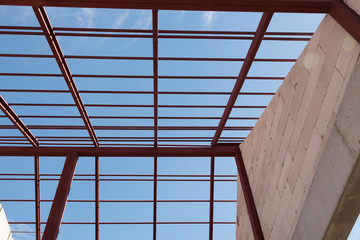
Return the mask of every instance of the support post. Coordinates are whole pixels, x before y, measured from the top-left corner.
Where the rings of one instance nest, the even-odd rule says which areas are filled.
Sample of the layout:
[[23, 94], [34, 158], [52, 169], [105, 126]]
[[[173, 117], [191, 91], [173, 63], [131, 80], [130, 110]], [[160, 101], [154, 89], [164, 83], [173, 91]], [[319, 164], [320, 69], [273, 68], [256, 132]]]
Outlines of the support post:
[[246, 170], [240, 150], [237, 151], [235, 155], [235, 159], [238, 171], [238, 173], [243, 193], [248, 212], [252, 229], [254, 235], [254, 239], [257, 240], [264, 240], [264, 238], [259, 218], [257, 212], [252, 192], [248, 178], [248, 176]]
[[39, 164], [39, 158], [40, 157], [36, 156], [34, 158], [34, 166], [35, 184], [35, 220], [36, 224], [35, 228], [36, 236], [36, 240], [41, 240], [41, 227], [40, 208], [40, 181], [39, 177], [40, 173]]
[[209, 240], [213, 240], [213, 229], [214, 211], [214, 187], [215, 169], [215, 157], [211, 157], [210, 174], [210, 201], [209, 208], [210, 206], [209, 213]]
[[49, 215], [42, 239], [45, 240], [56, 240], [58, 235], [59, 230], [61, 225], [62, 218], [64, 213], [67, 201], [74, 175], [78, 159], [78, 155], [73, 153], [67, 156], [60, 179], [51, 209]]
[[153, 240], [156, 240], [157, 236], [156, 231], [157, 233], [157, 168], [158, 160], [156, 156], [154, 158], [154, 183], [153, 208]]
[[99, 240], [99, 157], [95, 157], [95, 240]]

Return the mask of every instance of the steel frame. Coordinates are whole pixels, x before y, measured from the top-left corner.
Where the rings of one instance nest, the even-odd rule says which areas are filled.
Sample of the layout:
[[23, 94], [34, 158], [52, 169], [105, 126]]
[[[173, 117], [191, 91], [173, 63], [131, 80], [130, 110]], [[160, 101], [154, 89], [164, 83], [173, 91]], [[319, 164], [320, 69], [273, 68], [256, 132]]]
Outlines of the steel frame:
[[[36, 214], [35, 223], [37, 240], [41, 238], [41, 230], [40, 209], [40, 202], [53, 202], [43, 239], [56, 239], [60, 224], [95, 224], [95, 239], [99, 240], [99, 224], [134, 224], [130, 222], [99, 222], [99, 202], [153, 202], [153, 222], [136, 222], [136, 224], [153, 224], [153, 239], [156, 239], [156, 224], [177, 224], [182, 223], [209, 224], [209, 240], [213, 239], [213, 224], [227, 224], [232, 222], [214, 222], [214, 202], [231, 202], [235, 200], [214, 200], [214, 181], [234, 181], [234, 179], [220, 179], [215, 173], [215, 158], [221, 156], [235, 156], [238, 173], [255, 239], [264, 239], [246, 170], [238, 145], [244, 138], [221, 137], [222, 130], [252, 130], [249, 126], [225, 127], [227, 120], [257, 120], [259, 117], [230, 117], [231, 109], [236, 108], [263, 108], [267, 106], [234, 106], [238, 95], [271, 95], [275, 93], [253, 92], [242, 92], [241, 88], [245, 80], [282, 80], [284, 77], [266, 77], [248, 76], [248, 72], [253, 62], [294, 62], [296, 59], [268, 59], [254, 58], [262, 41], [308, 41], [313, 33], [289, 33], [265, 32], [274, 12], [328, 13], [360, 43], [360, 17], [340, 0], [216, 0], [212, 1], [202, 0], [195, 2], [191, 0], [173, 1], [162, 0], [156, 2], [149, 0], [126, 1], [122, 0], [107, 1], [85, 0], [76, 1], [48, 0], [0, 0], [1, 5], [13, 5], [32, 6], [41, 27], [26, 27], [0, 26], [0, 34], [23, 35], [44, 35], [54, 55], [28, 54], [6, 54], [0, 53], [0, 57], [17, 58], [55, 58], [62, 74], [20, 73], [0, 73], [0, 76], [49, 77], [63, 77], [68, 85], [69, 90], [38, 90], [0, 89], [4, 92], [71, 93], [75, 104], [8, 103], [0, 95], [0, 106], [6, 117], [10, 119], [14, 125], [1, 125], [0, 129], [19, 129], [26, 139], [16, 136], [0, 136], [0, 143], [11, 147], [0, 147], [0, 156], [34, 156], [34, 174], [14, 174], [7, 178], [1, 176], [0, 180], [31, 180], [35, 182], [35, 200], [25, 199], [3, 199], [2, 201], [34, 202]], [[134, 181], [134, 179], [103, 178], [99, 171], [99, 158], [103, 156], [139, 156], [154, 157], [154, 174], [148, 179], [140, 178], [136, 181], [153, 181], [154, 193], [153, 200], [100, 200], [99, 195], [99, 181]], [[152, 30], [126, 30], [52, 27], [43, 6], [72, 7], [85, 7], [151, 9], [153, 19]], [[158, 30], [158, 10], [200, 10], [223, 11], [255, 11], [265, 12], [255, 32], [187, 31]], [[153, 57], [64, 55], [55, 36], [131, 38], [151, 38], [153, 43]], [[253, 40], [246, 58], [210, 58], [158, 57], [158, 42], [159, 38], [196, 39], [216, 39]], [[94, 59], [148, 61], [153, 61], [153, 75], [107, 75], [71, 74], [65, 59]], [[158, 61], [243, 61], [243, 66], [238, 76], [158, 76]], [[157, 172], [157, 157], [175, 157], [211, 157], [211, 163], [209, 179], [186, 179], [164, 179]], [[157, 222], [157, 202], [209, 202], [209, 222]], [[157, 181], [189, 181], [210, 181], [210, 200], [157, 200]], [[153, 81], [153, 91], [79, 91], [73, 78], [149, 79]], [[175, 92], [158, 90], [158, 79], [180, 79], [184, 80], [203, 79], [237, 80], [232, 92]], [[59, 175], [48, 175], [40, 174], [39, 167], [40, 156], [67, 156], [67, 157], [54, 200], [40, 198], [40, 180], [58, 180]], [[84, 104], [80, 95], [80, 94], [152, 94], [154, 101], [152, 105]], [[229, 100], [226, 106], [177, 105], [160, 105], [157, 100], [160, 94], [178, 95], [229, 95]], [[67, 202], [95, 202], [95, 222], [62, 222], [61, 219]], [[17, 115], [10, 106], [24, 106], [77, 107], [81, 116], [21, 115]], [[89, 116], [85, 110], [90, 107], [109, 107], [154, 108], [154, 116]], [[158, 112], [159, 108], [219, 108], [224, 109], [222, 117], [181, 117], [159, 116]], [[95, 181], [95, 200], [66, 200], [73, 181]], [[25, 125], [20, 118], [82, 118], [84, 126]], [[34, 136], [29, 129], [86, 129], [90, 137], [62, 137]], [[153, 126], [93, 126], [90, 119], [153, 119]], [[185, 127], [175, 126], [159, 126], [158, 119], [183, 119], [220, 120], [219, 126], [189, 126]], [[154, 137], [97, 137], [94, 130], [149, 130], [154, 132]], [[214, 137], [158, 137], [158, 130], [216, 130]], [[87, 176], [95, 178], [76, 178], [75, 170], [78, 156], [88, 156], [95, 157], [95, 174]], [[209, 147], [202, 145], [171, 145], [161, 144], [173, 142], [199, 142], [210, 143]], [[17, 147], [28, 142], [34, 147]], [[121, 147], [104, 147], [108, 145]], [[195, 178], [204, 176], [193, 175]], [[84, 145], [88, 147], [75, 147]], [[63, 147], [67, 145], [74, 147]], [[133, 147], [123, 147], [129, 145]]]

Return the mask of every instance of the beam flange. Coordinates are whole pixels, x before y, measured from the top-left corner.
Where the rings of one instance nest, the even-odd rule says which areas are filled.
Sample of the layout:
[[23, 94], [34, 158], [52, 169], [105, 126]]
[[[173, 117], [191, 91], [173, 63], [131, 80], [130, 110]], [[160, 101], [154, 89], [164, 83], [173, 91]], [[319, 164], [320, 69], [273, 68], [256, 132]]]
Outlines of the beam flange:
[[150, 147], [40, 147], [36, 148], [30, 147], [0, 147], [0, 156], [67, 156], [68, 153], [76, 153], [80, 156], [86, 156], [90, 157], [101, 156], [115, 156], [119, 157], [123, 156], [128, 157], [152, 157], [156, 156], [161, 157], [193, 157], [230, 156], [234, 156], [239, 144], [222, 144], [213, 148], [207, 147], [160, 147], [156, 148]]
[[266, 32], [266, 30], [272, 18], [273, 12], [265, 12], [263, 14], [251, 44], [249, 48], [248, 52], [237, 79], [224, 111], [221, 119], [212, 141], [211, 146], [214, 147], [217, 143], [225, 126], [231, 112], [235, 104], [237, 98], [249, 71], [258, 50]]
[[76, 167], [78, 160], [78, 156], [76, 153], [72, 153], [67, 156], [59, 182], [52, 206], [49, 215], [45, 228], [43, 235], [43, 240], [56, 240], [58, 235], [61, 224], [62, 219], [65, 209], [67, 202], [68, 197], [73, 179]]
[[71, 94], [82, 118], [84, 122], [86, 128], [90, 136], [95, 147], [99, 146], [98, 140], [96, 136], [95, 131], [92, 125], [81, 98], [80, 94], [72, 77], [72, 75], [66, 61], [56, 37], [50, 22], [45, 11], [44, 7], [32, 7], [35, 14], [44, 33], [48, 43], [51, 49], [64, 78]]
[[0, 4], [5, 5], [41, 6], [64, 7], [70, 7], [115, 8], [140, 9], [178, 10], [192, 10], [215, 11], [244, 11], [265, 12], [269, 11], [274, 12], [296, 12], [323, 13], [327, 12], [331, 3], [337, 0], [214, 0], [210, 1], [206, 0], [199, 0], [195, 1], [191, 0], [176, 0], [172, 1], [166, 0], [160, 0], [156, 1], [152, 0], [106, 0], [102, 1], [96, 0], [79, 0], [75, 1], [59, 0], [0, 0]]
[[239, 178], [241, 185], [248, 213], [250, 220], [251, 225], [255, 240], [264, 240], [264, 238], [260, 222], [254, 201], [254, 200], [251, 188], [246, 170], [240, 150], [238, 148], [238, 150], [235, 155], [235, 159], [238, 171]]
[[337, 2], [332, 3], [330, 8], [329, 13], [348, 33], [359, 43], [360, 43], [360, 16], [343, 2], [339, 1]]
[[35, 136], [32, 133], [28, 128], [21, 120], [19, 117], [9, 105], [4, 98], [0, 95], [0, 108], [4, 113], [20, 131], [28, 140], [34, 147], [38, 147], [39, 143]]

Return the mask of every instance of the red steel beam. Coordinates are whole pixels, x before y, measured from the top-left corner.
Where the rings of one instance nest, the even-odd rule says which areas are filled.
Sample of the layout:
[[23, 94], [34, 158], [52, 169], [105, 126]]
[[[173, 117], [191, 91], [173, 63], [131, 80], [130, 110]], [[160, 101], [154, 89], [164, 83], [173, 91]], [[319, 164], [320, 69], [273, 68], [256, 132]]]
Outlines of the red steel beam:
[[[154, 103], [154, 147], [158, 147], [158, 93], [158, 42], [158, 10], [154, 9], [153, 11], [152, 9], [152, 15], [153, 45], [153, 77], [154, 75], [153, 84], [153, 91], [154, 99], [153, 97]], [[156, 222], [154, 222], [154, 230], [156, 230]]]
[[99, 172], [99, 157], [95, 157], [95, 240], [99, 240], [100, 237], [99, 232], [100, 213], [99, 210]]
[[161, 157], [192, 157], [229, 156], [234, 156], [239, 144], [222, 144], [213, 148], [207, 147], [160, 147], [156, 148], [150, 147], [82, 147], [39, 147], [35, 148], [31, 147], [0, 147], [0, 156], [66, 156], [68, 153], [75, 152], [80, 156], [86, 156], [90, 157], [99, 156], [115, 156], [122, 157], [120, 156], [132, 157], [152, 157], [156, 156]]
[[61, 176], [54, 199], [49, 215], [45, 228], [43, 235], [43, 240], [56, 240], [58, 235], [59, 230], [62, 222], [62, 218], [64, 213], [67, 201], [68, 195], [69, 194], [74, 175], [76, 167], [78, 160], [78, 156], [75, 152], [67, 155]]
[[238, 171], [240, 181], [247, 208], [248, 213], [250, 220], [251, 225], [255, 240], [264, 240], [264, 238], [259, 218], [257, 212], [253, 197], [253, 196], [245, 166], [243, 160], [242, 155], [239, 149], [238, 149], [235, 155], [235, 159]]
[[329, 13], [346, 31], [359, 43], [360, 43], [360, 16], [353, 10], [349, 7], [342, 1], [332, 2]]
[[41, 240], [41, 226], [40, 221], [41, 223], [40, 210], [40, 175], [39, 162], [39, 158], [37, 155], [34, 159], [34, 166], [35, 184], [35, 217], [36, 223], [35, 227], [36, 235], [36, 240]]
[[94, 0], [79, 0], [75, 1], [59, 0], [19, 0], [15, 1], [11, 0], [1, 0], [0, 4], [5, 5], [41, 6], [66, 7], [83, 7], [106, 8], [146, 9], [173, 10], [192, 10], [215, 11], [246, 11], [263, 12], [267, 11], [276, 12], [297, 12], [324, 13], [328, 11], [330, 3], [335, 1], [333, 0], [254, 0], [214, 0], [210, 1], [206, 0], [199, 0], [195, 1], [189, 0], [178, 0], [174, 1], [164, 0], [160, 0], [156, 1], [152, 0], [108, 0], [104, 1]]
[[210, 191], [209, 214], [209, 240], [213, 240], [213, 236], [214, 210], [214, 187], [215, 169], [215, 157], [211, 157], [210, 172]]
[[[64, 78], [82, 118], [92, 140], [95, 147], [99, 146], [98, 140], [96, 136], [94, 128], [93, 128], [81, 98], [80, 94], [72, 77], [72, 75], [68, 66], [65, 59], [59, 44], [54, 34], [54, 32], [50, 22], [45, 11], [44, 7], [32, 7], [35, 14], [44, 33], [48, 43], [52, 51]], [[36, 4], [32, 6], [42, 6]]]
[[28, 128], [21, 120], [19, 117], [5, 100], [0, 94], [0, 108], [4, 113], [20, 131], [28, 140], [34, 147], [38, 147], [39, 143], [35, 136], [32, 133]]
[[213, 148], [217, 143], [225, 126], [231, 112], [235, 104], [238, 94], [241, 90], [241, 89], [249, 71], [253, 61], [259, 48], [267, 28], [270, 23], [273, 13], [271, 12], [264, 12], [257, 29], [253, 40], [248, 51], [247, 55], [243, 64], [236, 82], [234, 86], [233, 90], [223, 114], [211, 144]]

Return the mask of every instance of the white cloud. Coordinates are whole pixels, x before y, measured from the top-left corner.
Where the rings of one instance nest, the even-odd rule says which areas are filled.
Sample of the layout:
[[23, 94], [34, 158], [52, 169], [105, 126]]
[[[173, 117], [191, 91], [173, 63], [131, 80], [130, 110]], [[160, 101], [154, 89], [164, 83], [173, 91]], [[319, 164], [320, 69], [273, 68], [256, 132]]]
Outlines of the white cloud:
[[185, 14], [185, 11], [179, 11], [178, 17], [178, 21], [181, 22], [182, 22], [183, 19]]
[[210, 29], [213, 24], [214, 20], [215, 20], [216, 16], [214, 11], [208, 11], [204, 12], [202, 16], [203, 22], [203, 27], [206, 29]]
[[95, 9], [85, 8], [81, 8], [76, 14], [76, 19], [82, 28], [83, 27], [89, 28], [93, 27], [93, 19], [95, 16]]
[[120, 27], [127, 18], [129, 14], [129, 10], [126, 10], [123, 14], [118, 16], [115, 21], [112, 27], [113, 28], [115, 29]]
[[21, 234], [21, 239], [32, 239], [34, 238], [34, 234], [33, 232], [35, 231], [32, 225], [26, 224], [18, 224], [16, 225], [11, 225], [11, 231], [14, 232], [24, 232], [22, 233]]
[[151, 26], [152, 22], [152, 15], [150, 11], [142, 11], [138, 17], [136, 21], [133, 25], [132, 28], [135, 29], [147, 29]]

